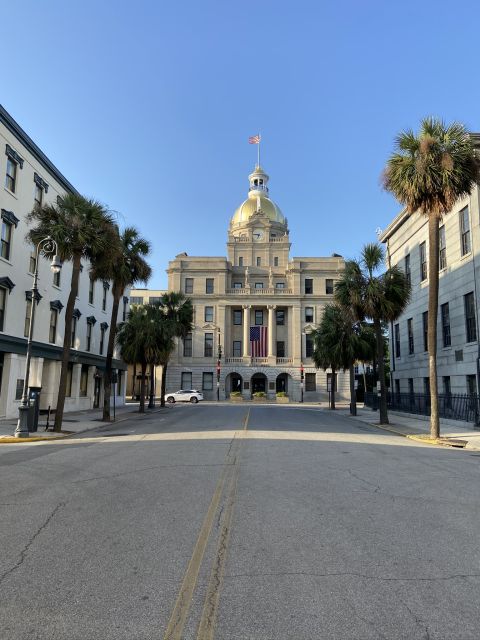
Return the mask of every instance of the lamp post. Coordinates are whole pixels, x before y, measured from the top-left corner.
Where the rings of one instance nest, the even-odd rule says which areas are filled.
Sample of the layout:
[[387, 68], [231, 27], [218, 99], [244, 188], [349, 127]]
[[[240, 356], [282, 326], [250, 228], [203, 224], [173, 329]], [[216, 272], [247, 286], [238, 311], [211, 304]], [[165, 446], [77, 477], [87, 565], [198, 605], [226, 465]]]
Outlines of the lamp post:
[[29, 400], [28, 394], [32, 344], [35, 314], [35, 307], [38, 296], [38, 278], [39, 258], [41, 250], [45, 254], [53, 254], [51, 262], [51, 269], [53, 273], [58, 273], [62, 266], [61, 262], [57, 254], [58, 248], [57, 244], [52, 237], [48, 236], [38, 242], [35, 252], [35, 269], [33, 279], [31, 303], [31, 309], [27, 347], [24, 382], [21, 403], [19, 407], [19, 417], [14, 436], [20, 438], [29, 437], [28, 422]]
[[218, 338], [217, 357], [218, 355], [217, 362], [217, 403], [220, 399], [220, 383], [221, 363], [222, 351], [221, 347], [220, 338], [220, 327], [218, 327]]
[[303, 403], [304, 391], [304, 367], [302, 362], [300, 366], [301, 386], [301, 403]]

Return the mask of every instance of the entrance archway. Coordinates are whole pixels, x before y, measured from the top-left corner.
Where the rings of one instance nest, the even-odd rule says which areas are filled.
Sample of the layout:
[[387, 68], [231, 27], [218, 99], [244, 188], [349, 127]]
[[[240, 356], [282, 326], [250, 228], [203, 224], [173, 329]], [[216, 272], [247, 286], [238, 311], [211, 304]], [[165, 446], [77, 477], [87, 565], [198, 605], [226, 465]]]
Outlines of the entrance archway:
[[276, 392], [285, 392], [288, 396], [288, 388], [289, 384], [288, 383], [290, 376], [286, 373], [282, 373], [277, 376], [276, 381]]
[[267, 393], [267, 378], [265, 374], [261, 373], [257, 373], [252, 376], [251, 381], [251, 390], [252, 394], [258, 392], [262, 392]]
[[226, 380], [226, 393], [237, 392], [242, 392], [243, 382], [242, 376], [235, 372], [234, 372], [227, 375]]

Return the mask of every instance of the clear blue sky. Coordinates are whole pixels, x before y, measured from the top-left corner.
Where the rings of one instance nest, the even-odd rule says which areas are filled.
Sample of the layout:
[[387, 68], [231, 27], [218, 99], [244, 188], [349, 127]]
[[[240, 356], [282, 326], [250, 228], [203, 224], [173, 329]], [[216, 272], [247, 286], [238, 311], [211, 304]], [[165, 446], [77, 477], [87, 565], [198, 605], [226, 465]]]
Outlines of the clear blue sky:
[[289, 219], [293, 256], [323, 256], [336, 252], [354, 258], [364, 243], [374, 240], [376, 227], [384, 228], [400, 208], [381, 188], [379, 178], [398, 131], [416, 126], [424, 114], [463, 121], [471, 130], [479, 131], [478, 25], [480, 10], [478, 2], [355, 0], [333, 2], [269, 0], [248, 3], [223, 0], [146, 1], [26, 0], [11, 3], [0, 24], [3, 57], [0, 101], [81, 193], [96, 197], [121, 213], [127, 223], [134, 224], [152, 241], [154, 274], [148, 286], [165, 287], [167, 261], [183, 250], [192, 255], [224, 255], [228, 220], [247, 193], [247, 175], [254, 166], [256, 148], [247, 144], [248, 136], [262, 131], [262, 164], [270, 176], [270, 194]]

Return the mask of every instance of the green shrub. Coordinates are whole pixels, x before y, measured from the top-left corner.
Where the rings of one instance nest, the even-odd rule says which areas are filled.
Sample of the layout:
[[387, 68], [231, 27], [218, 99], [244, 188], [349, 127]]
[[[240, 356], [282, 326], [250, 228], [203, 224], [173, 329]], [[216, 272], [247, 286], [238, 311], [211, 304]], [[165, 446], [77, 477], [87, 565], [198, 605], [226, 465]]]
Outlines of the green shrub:
[[276, 392], [276, 396], [279, 397], [288, 397], [286, 392], [284, 391], [278, 391], [280, 392]]
[[241, 397], [242, 393], [238, 391], [234, 391], [230, 393], [230, 397]]
[[253, 397], [258, 398], [262, 398], [266, 397], [266, 396], [265, 392], [261, 391], [253, 393]]

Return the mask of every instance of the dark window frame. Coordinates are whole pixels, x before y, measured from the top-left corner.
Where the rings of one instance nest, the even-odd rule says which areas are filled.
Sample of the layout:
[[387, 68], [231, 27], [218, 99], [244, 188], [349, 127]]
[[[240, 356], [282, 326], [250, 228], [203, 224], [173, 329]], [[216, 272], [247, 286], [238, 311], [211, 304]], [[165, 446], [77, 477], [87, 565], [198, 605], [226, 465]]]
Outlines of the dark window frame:
[[465, 318], [466, 340], [467, 343], [475, 342], [477, 339], [476, 320], [474, 292], [470, 292], [464, 295], [464, 308]]
[[[263, 310], [255, 310], [255, 326], [263, 326], [264, 322], [264, 315]], [[260, 321], [257, 320], [260, 319]]]
[[213, 323], [214, 321], [214, 307], [210, 305], [204, 307], [204, 321], [206, 322]]
[[187, 334], [183, 340], [183, 357], [192, 357], [193, 351], [193, 335], [191, 332]]
[[407, 318], [407, 327], [408, 345], [408, 349], [409, 355], [415, 354], [414, 353], [414, 339], [413, 322], [413, 318], [409, 318], [408, 320]]
[[447, 302], [440, 306], [441, 314], [442, 333], [443, 347], [445, 348], [451, 346], [451, 331], [449, 309], [449, 303]]
[[243, 323], [243, 313], [242, 309], [233, 309], [233, 325], [237, 326], [241, 326]]
[[242, 357], [242, 341], [240, 340], [234, 340], [232, 346], [233, 357]]
[[185, 294], [192, 294], [193, 292], [194, 282], [194, 278], [188, 277], [186, 277], [185, 280], [184, 288]]
[[334, 294], [334, 280], [329, 278], [325, 280], [325, 291], [326, 295], [330, 295]]
[[395, 358], [400, 358], [401, 356], [401, 352], [400, 331], [400, 326], [397, 322], [394, 327], [395, 350]]
[[428, 352], [428, 310], [422, 313], [422, 320], [423, 336], [423, 340], [424, 352]]
[[313, 278], [305, 278], [304, 283], [304, 293], [307, 295], [313, 294]]
[[441, 225], [439, 229], [439, 271], [441, 271], [447, 267], [446, 250], [446, 242], [445, 229], [445, 225]]
[[465, 206], [459, 213], [460, 224], [461, 246], [461, 256], [463, 257], [471, 252], [470, 222], [469, 215], [469, 207]]
[[421, 282], [427, 280], [428, 275], [427, 270], [427, 262], [426, 245], [425, 241], [419, 245], [420, 255], [420, 274]]
[[211, 332], [206, 332], [204, 335], [204, 357], [213, 357], [214, 338], [214, 334]]
[[213, 278], [206, 278], [205, 285], [205, 293], [208, 294], [214, 294], [215, 290], [215, 279]]

